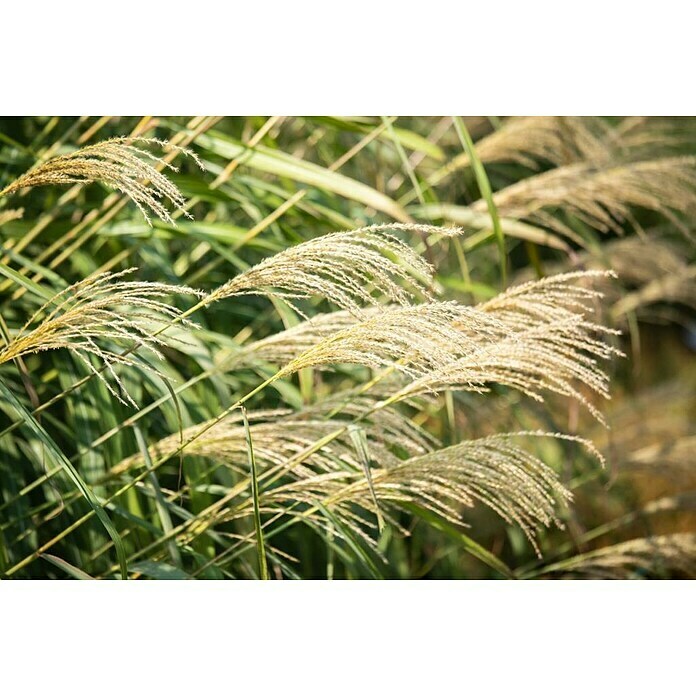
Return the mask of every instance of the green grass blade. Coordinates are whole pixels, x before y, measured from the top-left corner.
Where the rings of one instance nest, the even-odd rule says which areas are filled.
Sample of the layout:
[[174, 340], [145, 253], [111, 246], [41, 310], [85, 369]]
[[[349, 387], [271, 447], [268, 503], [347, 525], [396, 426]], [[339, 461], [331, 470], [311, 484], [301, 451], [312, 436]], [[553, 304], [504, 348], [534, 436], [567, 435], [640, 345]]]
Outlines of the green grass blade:
[[262, 527], [261, 522], [259, 503], [259, 495], [256, 465], [251, 435], [246, 408], [241, 406], [243, 417], [249, 461], [254, 511], [254, 521], [259, 570], [260, 578], [264, 581], [269, 579]]
[[[133, 429], [135, 433], [138, 446], [143, 457], [147, 468], [151, 470], [148, 479], [152, 485], [155, 497], [155, 506], [162, 525], [162, 529], [166, 535], [172, 532], [173, 524], [168, 509], [155, 472], [148, 448], [141, 430], [137, 425], [133, 425]], [[170, 556], [175, 565], [179, 567], [182, 565], [182, 559], [174, 538], [167, 542], [167, 543], [167, 548]]]
[[152, 561], [141, 561], [131, 566], [131, 571], [141, 574], [149, 578], [157, 580], [183, 580], [192, 579], [189, 575], [180, 569], [165, 563]]
[[[445, 160], [445, 154], [440, 147], [423, 136], [409, 129], [397, 127], [393, 127], [393, 134], [389, 137], [395, 137], [400, 145], [428, 156], [437, 161]], [[352, 117], [331, 117], [318, 116], [307, 119], [315, 122], [328, 125], [338, 130], [367, 134], [375, 127], [371, 119], [369, 123], [361, 122]], [[393, 122], [397, 119], [393, 118], [389, 120]]]
[[425, 204], [422, 189], [415, 173], [400, 141], [395, 132], [391, 121], [385, 117], [381, 117], [384, 124], [392, 140], [404, 168], [411, 182], [413, 189], [416, 194], [419, 201], [422, 205]]
[[329, 509], [317, 502], [316, 507], [327, 519], [334, 526], [335, 530], [353, 553], [353, 557], [362, 562], [364, 567], [373, 579], [385, 579], [383, 574], [377, 567], [366, 551], [347, 526], [341, 523], [339, 519], [331, 513]]
[[287, 177], [295, 181], [323, 190], [330, 191], [343, 197], [363, 203], [389, 215], [402, 222], [410, 222], [411, 218], [395, 201], [370, 186], [328, 169], [277, 150], [258, 145], [253, 150], [228, 136], [217, 132], [213, 134], [201, 135], [197, 140], [198, 145], [229, 160], [240, 158], [242, 165], [281, 177]]
[[504, 234], [500, 222], [496, 206], [493, 200], [493, 195], [489, 180], [484, 167], [477, 153], [472, 139], [461, 117], [455, 115], [454, 120], [455, 128], [462, 144], [469, 157], [481, 195], [486, 201], [498, 245], [500, 258], [501, 282], [504, 289], [507, 283], [507, 261]]
[[380, 533], [385, 529], [385, 523], [380, 508], [374, 487], [370, 467], [371, 459], [369, 452], [368, 444], [364, 429], [355, 425], [349, 427], [349, 434], [359, 460], [362, 466], [368, 485], [370, 493], [376, 512], [378, 527]]
[[80, 569], [69, 563], [63, 559], [51, 554], [41, 554], [41, 558], [62, 570], [75, 579], [82, 580], [94, 580], [94, 578]]
[[399, 505], [421, 518], [432, 527], [442, 532], [460, 544], [465, 551], [508, 579], [515, 579], [514, 572], [503, 562], [453, 525], [432, 512], [412, 503], [403, 502]]
[[42, 300], [42, 303], [51, 299], [54, 294], [33, 281], [10, 268], [4, 264], [0, 263], [0, 274], [24, 288]]
[[0, 393], [17, 412], [27, 426], [44, 445], [54, 462], [62, 467], [82, 495], [90, 505], [112, 540], [114, 544], [119, 562], [121, 577], [127, 579], [127, 567], [125, 550], [121, 539], [118, 533], [105, 510], [91, 489], [83, 479], [73, 465], [63, 453], [43, 427], [22, 404], [4, 382], [0, 380]]

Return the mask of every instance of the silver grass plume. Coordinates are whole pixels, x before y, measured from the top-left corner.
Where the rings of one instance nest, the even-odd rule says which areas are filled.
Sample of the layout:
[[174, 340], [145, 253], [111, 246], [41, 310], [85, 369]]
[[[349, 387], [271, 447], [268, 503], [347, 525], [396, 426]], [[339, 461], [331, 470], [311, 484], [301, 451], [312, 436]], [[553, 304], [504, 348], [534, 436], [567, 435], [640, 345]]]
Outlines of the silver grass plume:
[[606, 152], [605, 140], [610, 131], [609, 126], [597, 117], [572, 117], [532, 116], [530, 117], [513, 117], [505, 121], [502, 128], [481, 139], [476, 145], [477, 153], [483, 162], [516, 162], [532, 169], [538, 169], [540, 164], [549, 162], [556, 165], [562, 165], [571, 162], [594, 159]]
[[696, 533], [676, 533], [664, 535], [633, 539], [584, 554], [548, 567], [545, 574], [550, 575], [560, 574], [569, 577], [608, 579], [627, 579], [644, 577], [646, 572], [653, 576], [664, 574], [681, 573], [688, 577], [696, 576]]
[[492, 382], [512, 387], [539, 401], [543, 401], [543, 391], [549, 391], [572, 398], [583, 404], [600, 422], [604, 422], [601, 413], [579, 389], [577, 385], [581, 385], [605, 399], [609, 398], [608, 377], [599, 364], [599, 360], [622, 355], [620, 351], [602, 340], [602, 335], [620, 333], [587, 320], [586, 316], [591, 310], [591, 303], [602, 297], [600, 291], [574, 284], [578, 280], [612, 276], [609, 271], [590, 271], [562, 274], [514, 287], [495, 298], [476, 307], [477, 312], [496, 320], [503, 329], [498, 335], [489, 335], [464, 356], [456, 356], [441, 367], [423, 375], [402, 390], [402, 397], [423, 392], [456, 389], [484, 392]]
[[[51, 350], [67, 349], [102, 380], [112, 395], [122, 402], [135, 405], [113, 368], [118, 365], [129, 366], [142, 365], [131, 352], [116, 352], [113, 348], [114, 343], [147, 350], [161, 359], [162, 355], [158, 347], [165, 345], [164, 340], [155, 335], [154, 329], [179, 318], [181, 311], [161, 299], [174, 294], [200, 295], [197, 291], [184, 287], [158, 283], [121, 280], [123, 276], [136, 270], [132, 268], [116, 273], [104, 273], [90, 277], [64, 289], [39, 308], [34, 314], [0, 351], [0, 364], [34, 353]], [[91, 356], [104, 366], [105, 372], [94, 367]], [[112, 386], [107, 376], [122, 389], [123, 397]]]
[[695, 375], [683, 374], [674, 380], [634, 392], [629, 392], [617, 396], [607, 414], [612, 431], [597, 427], [588, 433], [602, 450], [612, 455], [613, 462], [618, 470], [633, 474], [643, 470], [654, 476], [667, 477], [676, 476], [684, 482], [684, 476], [690, 477], [696, 486], [696, 467], [692, 466], [696, 458], [696, 424], [692, 416], [696, 382]]
[[[537, 527], [562, 524], [555, 511], [558, 501], [569, 501], [573, 496], [559, 481], [554, 471], [535, 456], [513, 444], [511, 440], [518, 436], [550, 437], [582, 443], [596, 456], [601, 456], [590, 443], [582, 439], [557, 433], [530, 432], [500, 435], [465, 442], [408, 459], [391, 466], [375, 468], [371, 471], [372, 487], [379, 503], [386, 511], [386, 517], [396, 524], [388, 510], [403, 503], [417, 504], [456, 524], [465, 524], [462, 508], [472, 508], [477, 501], [486, 505], [508, 522], [518, 524], [539, 554], [535, 538]], [[268, 505], [283, 506], [292, 501], [300, 501], [317, 510], [312, 515], [317, 524], [322, 522], [321, 508], [328, 509], [347, 526], [374, 545], [369, 532], [373, 526], [372, 517], [366, 518], [356, 514], [355, 507], [376, 513], [369, 482], [359, 472], [346, 470], [327, 473], [289, 483], [264, 493], [263, 500]]]
[[213, 302], [230, 296], [271, 294], [291, 300], [306, 298], [316, 295], [322, 296], [342, 309], [359, 314], [361, 306], [378, 304], [374, 292], [396, 304], [408, 305], [416, 294], [428, 299], [432, 298], [433, 268], [409, 246], [393, 235], [389, 231], [407, 231], [423, 234], [456, 234], [462, 231], [457, 228], [444, 228], [427, 225], [397, 223], [360, 228], [355, 230], [327, 234], [287, 249], [259, 263], [210, 293], [206, 302]]
[[[283, 466], [290, 460], [314, 445], [321, 439], [346, 425], [349, 421], [335, 417], [328, 417], [336, 406], [349, 395], [318, 403], [299, 412], [285, 409], [263, 410], [249, 413], [250, 427], [256, 459], [261, 471], [272, 466]], [[392, 465], [399, 462], [391, 450], [397, 448], [411, 455], [422, 454], [430, 450], [434, 442], [397, 410], [385, 408], [373, 413], [362, 425], [377, 460], [383, 465]], [[248, 474], [247, 462], [248, 452], [241, 412], [234, 412], [217, 422], [186, 448], [186, 454], [208, 457], [223, 463], [239, 473]], [[298, 464], [291, 465], [285, 473], [295, 477], [306, 477], [318, 472], [326, 472], [347, 467], [360, 469], [348, 434], [343, 433]], [[162, 439], [148, 447], [152, 458], [165, 458], [177, 451], [181, 440], [177, 434]], [[346, 405], [342, 416], [359, 416], [375, 405], [377, 397], [362, 395], [353, 399]], [[125, 459], [110, 471], [110, 475], [119, 475], [130, 468], [142, 465], [144, 456], [140, 453]], [[183, 430], [184, 442], [208, 423], [202, 423]]]
[[[572, 117], [532, 116], [506, 118], [501, 127], [476, 142], [477, 155], [483, 163], [515, 162], [534, 170], [549, 163], [560, 168], [582, 163], [595, 166], [642, 160], [676, 154], [689, 141], [686, 134], [675, 131], [674, 124], [654, 117], [634, 117], [623, 119], [614, 127], [604, 119], [595, 117]], [[470, 166], [468, 153], [461, 153], [428, 178], [428, 183], [434, 186], [457, 171]]]
[[606, 270], [563, 274], [512, 288], [494, 299], [471, 308], [452, 302], [437, 302], [407, 307], [385, 307], [365, 313], [366, 318], [359, 322], [346, 314], [326, 315], [316, 322], [310, 321], [248, 347], [249, 355], [257, 355], [273, 362], [290, 361], [281, 369], [280, 376], [288, 375], [302, 368], [348, 363], [377, 368], [392, 367], [412, 380], [394, 397], [399, 399], [418, 394], [455, 389], [486, 391], [492, 382], [514, 387], [537, 400], [543, 400], [542, 392], [547, 390], [576, 399], [583, 404], [601, 421], [601, 415], [576, 385], [581, 385], [608, 399], [608, 379], [598, 362], [622, 353], [601, 339], [616, 332], [587, 319], [593, 304], [601, 298], [601, 292], [577, 283], [614, 276]]
[[[607, 288], [608, 299], [611, 306], [611, 315], [616, 320], [624, 320], [627, 313], [633, 311], [639, 311], [643, 317], [659, 316], [661, 309], [654, 306], [659, 303], [677, 303], [696, 310], [696, 265], [688, 263], [687, 239], [680, 244], [676, 240], [671, 241], [652, 234], [643, 238], [629, 237], [615, 241], [605, 246], [605, 253], [626, 289], [622, 298], [616, 289]], [[587, 260], [588, 266], [599, 265], [597, 261]]]
[[622, 119], [609, 133], [605, 139], [606, 159], [612, 159], [620, 161], [637, 161], [678, 154], [692, 148], [693, 142], [693, 119], [682, 119], [683, 128], [676, 127], [673, 119], [651, 116], [636, 116]]
[[203, 169], [202, 163], [192, 151], [155, 138], [135, 138], [119, 137], [97, 143], [68, 154], [58, 156], [34, 167], [0, 192], [0, 197], [14, 193], [22, 189], [40, 186], [101, 182], [129, 197], [141, 212], [150, 225], [150, 213], [171, 225], [175, 223], [163, 201], [167, 200], [178, 210], [186, 216], [191, 217], [184, 209], [186, 201], [178, 188], [152, 164], [157, 164], [172, 171], [179, 171], [167, 161], [136, 145], [155, 145], [189, 156]]
[[589, 434], [602, 450], [611, 454], [612, 468], [621, 479], [651, 495], [663, 491], [683, 491], [696, 489], [696, 424], [693, 417], [694, 394], [696, 394], [696, 381], [693, 375], [683, 374], [674, 380], [651, 388], [625, 394], [617, 399], [607, 415], [612, 431], [597, 428]]
[[325, 338], [290, 362], [279, 372], [280, 376], [289, 375], [303, 368], [344, 363], [361, 365], [373, 368], [392, 367], [412, 378], [428, 375], [447, 366], [457, 357], [474, 351], [480, 341], [506, 332], [505, 327], [493, 317], [454, 302], [433, 302], [414, 306], [390, 307]]
[[[569, 118], [550, 116], [533, 116], [529, 117], [512, 117], [505, 120], [501, 128], [482, 138], [476, 142], [476, 153], [483, 164], [490, 164], [504, 162], [514, 162], [532, 169], [539, 169], [541, 164], [548, 163], [559, 165], [581, 161], [602, 150], [602, 137], [606, 131], [606, 125], [596, 118]], [[467, 152], [462, 152], [428, 178], [429, 185], [435, 185], [460, 170], [472, 166]]]
[[622, 455], [619, 465], [622, 472], [635, 473], [644, 473], [653, 476], [672, 478], [689, 476], [696, 480], [696, 472], [693, 465], [696, 460], [696, 434], [665, 443], [658, 443], [629, 451]]
[[[643, 208], [659, 213], [688, 235], [688, 229], [679, 218], [679, 214], [691, 215], [696, 213], [696, 158], [685, 156], [624, 163], [618, 166], [599, 166], [589, 163], [570, 164], [523, 180], [495, 193], [493, 199], [500, 215], [548, 227], [558, 233], [583, 244], [583, 240], [554, 212], [560, 208], [601, 232], [622, 232], [622, 224], [631, 218], [631, 208]], [[485, 200], [480, 200], [471, 206], [474, 211], [484, 213], [487, 209]]]
[[[680, 314], [679, 308], [655, 306], [662, 303], [679, 304], [696, 310], [696, 266], [688, 261], [690, 242], [683, 238], [667, 238], [658, 231], [650, 231], [639, 236], [631, 236], [609, 241], [603, 244], [601, 253], [587, 252], [578, 255], [573, 267], [596, 270], [606, 268], [608, 261], [620, 280], [620, 284], [599, 278], [597, 285], [604, 295], [602, 306], [609, 308], [612, 319], [616, 322], [625, 323], [627, 311], [635, 311], [644, 319], [661, 318], [663, 314], [672, 317]], [[525, 270], [520, 275], [520, 279], [532, 277], [533, 271]], [[562, 264], [549, 265], [550, 273], [555, 268], [561, 269]]]

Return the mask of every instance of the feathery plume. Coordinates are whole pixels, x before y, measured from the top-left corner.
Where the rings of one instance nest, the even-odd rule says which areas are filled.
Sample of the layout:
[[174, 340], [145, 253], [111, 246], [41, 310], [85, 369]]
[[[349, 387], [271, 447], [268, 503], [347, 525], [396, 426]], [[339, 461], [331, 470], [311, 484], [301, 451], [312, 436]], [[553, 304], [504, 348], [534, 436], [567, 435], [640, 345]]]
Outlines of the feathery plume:
[[[263, 410], [249, 413], [255, 457], [261, 471], [272, 466], [285, 466], [288, 461], [301, 454], [321, 440], [349, 423], [345, 418], [327, 417], [338, 402], [333, 399], [297, 412], [285, 409]], [[409, 420], [395, 409], [385, 408], [370, 415], [361, 425], [365, 432], [376, 460], [384, 466], [393, 465], [399, 461], [392, 450], [398, 450], [411, 455], [422, 454], [430, 450], [433, 441], [416, 428]], [[247, 475], [245, 433], [241, 412], [234, 412], [212, 426], [186, 448], [186, 454], [201, 456], [222, 462], [240, 474]], [[292, 464], [284, 473], [296, 478], [305, 478], [321, 472], [360, 468], [349, 435], [343, 432], [298, 464]], [[166, 458], [178, 450], [181, 440], [177, 434], [164, 438], [149, 447], [151, 457]], [[361, 414], [376, 402], [375, 398], [364, 395], [348, 404], [343, 414], [344, 417]], [[139, 453], [125, 459], [110, 471], [110, 475], [119, 475], [131, 468], [143, 464], [143, 454]], [[202, 423], [183, 430], [184, 441], [201, 430], [208, 423]]]
[[[554, 471], [535, 456], [511, 443], [512, 439], [519, 436], [554, 437], [582, 443], [598, 454], [591, 444], [579, 438], [555, 433], [532, 432], [500, 435], [469, 441], [408, 459], [392, 466], [371, 469], [372, 487], [379, 504], [384, 506], [386, 517], [394, 523], [394, 516], [388, 512], [402, 503], [417, 504], [456, 524], [465, 524], [462, 508], [472, 508], [477, 501], [486, 505], [508, 522], [518, 524], [538, 552], [535, 536], [538, 526], [563, 525], [554, 510], [558, 501], [569, 501], [573, 496], [559, 481]], [[322, 508], [328, 509], [350, 528], [374, 545], [374, 540], [366, 533], [374, 526], [371, 520], [357, 514], [355, 507], [377, 514], [369, 484], [360, 471], [328, 472], [297, 480], [264, 493], [264, 503], [282, 507], [291, 501], [299, 501], [317, 509], [311, 516], [321, 524]]]
[[489, 383], [500, 383], [517, 389], [537, 400], [544, 400], [541, 392], [547, 390], [573, 398], [583, 404], [603, 423], [602, 415], [579, 390], [575, 384], [581, 384], [602, 397], [608, 398], [608, 377], [599, 366], [598, 360], [621, 355], [619, 351], [600, 338], [619, 333], [586, 319], [593, 306], [603, 295], [600, 291], [578, 283], [615, 277], [611, 271], [579, 271], [550, 277], [511, 288], [500, 296], [471, 308], [451, 302], [431, 303], [407, 307], [383, 307], [366, 311], [361, 322], [345, 312], [323, 315], [247, 347], [238, 358], [241, 364], [253, 357], [280, 363], [288, 361], [280, 373], [282, 377], [303, 368], [342, 363], [361, 364], [372, 368], [393, 367], [412, 380], [393, 399], [449, 389], [487, 391]]
[[[39, 308], [25, 324], [0, 351], [0, 364], [31, 354], [49, 350], [66, 349], [75, 355], [95, 374], [103, 381], [111, 393], [123, 403], [135, 404], [113, 369], [118, 365], [132, 366], [141, 364], [134, 355], [116, 352], [108, 346], [111, 342], [133, 344], [146, 349], [162, 359], [158, 346], [166, 345], [164, 340], [154, 335], [152, 328], [180, 317], [181, 311], [160, 299], [173, 294], [201, 295], [197, 291], [184, 287], [157, 283], [120, 280], [123, 276], [136, 270], [132, 268], [118, 273], [105, 273], [88, 278], [64, 289]], [[123, 397], [119, 395], [102, 372], [94, 368], [90, 356], [103, 363], [107, 373], [123, 392]]]
[[424, 234], [434, 233], [457, 234], [459, 229], [413, 224], [387, 224], [328, 234], [297, 245], [266, 259], [213, 291], [208, 298], [209, 302], [229, 297], [249, 294], [274, 295], [292, 300], [321, 295], [339, 307], [357, 314], [363, 305], [377, 305], [376, 292], [399, 305], [408, 305], [415, 293], [428, 299], [432, 297], [433, 268], [410, 247], [393, 235], [389, 231], [409, 231]]
[[[691, 215], [696, 212], [696, 157], [663, 157], [648, 161], [630, 162], [617, 166], [598, 167], [588, 163], [571, 164], [520, 181], [494, 194], [494, 201], [500, 215], [548, 227], [556, 232], [582, 244], [582, 239], [553, 212], [559, 208], [602, 232], [622, 232], [622, 223], [629, 219], [631, 208], [642, 208], [658, 212], [689, 236], [689, 231], [679, 218], [679, 214]], [[485, 212], [487, 203], [482, 199], [471, 206], [475, 212]]]
[[420, 305], [390, 308], [329, 336], [287, 364], [280, 372], [281, 376], [291, 374], [303, 368], [342, 363], [363, 365], [374, 368], [392, 367], [413, 378], [429, 374], [448, 365], [457, 357], [475, 350], [482, 336], [495, 336], [505, 332], [505, 327], [492, 317], [454, 302], [433, 302]]
[[[482, 163], [514, 162], [534, 170], [547, 163], [561, 168], [578, 163], [599, 166], [666, 156], [677, 153], [689, 139], [689, 134], [677, 130], [671, 122], [652, 117], [634, 117], [623, 119], [613, 126], [604, 119], [595, 117], [572, 117], [533, 116], [529, 117], [510, 117], [504, 121], [502, 127], [477, 141], [476, 150]], [[470, 166], [468, 154], [463, 152], [427, 178], [430, 186], [436, 185], [458, 171]]]
[[[604, 423], [601, 413], [580, 391], [576, 385], [582, 385], [603, 398], [608, 398], [608, 376], [599, 366], [598, 360], [622, 355], [620, 351], [594, 336], [618, 332], [588, 321], [585, 316], [590, 309], [589, 303], [601, 297], [600, 291], [573, 284], [575, 280], [612, 276], [612, 271], [590, 271], [563, 274], [514, 287], [497, 297], [476, 307], [478, 314], [494, 319], [502, 330], [495, 334], [495, 325], [464, 355], [455, 356], [431, 371], [426, 371], [400, 392], [399, 398], [425, 392], [458, 389], [480, 392], [488, 391], [488, 384], [497, 383], [514, 388], [539, 401], [543, 401], [542, 391], [551, 391], [574, 399], [583, 404], [600, 422]], [[456, 328], [466, 329], [466, 322], [458, 321]]]
[[651, 116], [636, 116], [622, 119], [609, 133], [605, 141], [605, 159], [617, 161], [637, 161], [678, 154], [692, 148], [694, 135], [693, 130], [693, 119], [680, 119], [678, 126], [674, 119]]
[[126, 195], [134, 202], [150, 225], [150, 213], [170, 224], [175, 225], [170, 213], [162, 201], [166, 199], [187, 217], [192, 217], [183, 209], [186, 201], [178, 188], [164, 175], [153, 166], [152, 161], [174, 172], [179, 170], [165, 160], [134, 144], [156, 145], [189, 156], [203, 169], [202, 163], [192, 151], [155, 138], [133, 138], [119, 137], [100, 142], [83, 148], [71, 153], [53, 158], [31, 169], [0, 192], [0, 196], [11, 194], [25, 188], [41, 186], [100, 182]]
[[[601, 253], [585, 252], [578, 255], [574, 267], [598, 270], [610, 265], [621, 283], [612, 282], [613, 277], [597, 278], [596, 286], [603, 294], [602, 306], [609, 308], [614, 322], [625, 322], [627, 312], [636, 311], [643, 319], [660, 318], [668, 309], [670, 318], [680, 314], [678, 307], [671, 306], [667, 308], [658, 305], [665, 303], [672, 305], [683, 305], [691, 309], [696, 309], [696, 266], [688, 262], [690, 242], [683, 238], [667, 238], [655, 230], [639, 237], [633, 236], [611, 240], [603, 243]], [[520, 274], [521, 278], [531, 278], [534, 272], [528, 269]], [[550, 273], [556, 268], [561, 269], [562, 263], [547, 267]]]
[[695, 375], [683, 374], [674, 380], [646, 389], [618, 394], [607, 413], [612, 431], [596, 428], [588, 433], [602, 450], [611, 453], [613, 462], [619, 471], [627, 471], [632, 475], [642, 470], [659, 477], [677, 475], [681, 478], [687, 473], [696, 485], [696, 467], [691, 466], [696, 459], [696, 424], [692, 416], [696, 382]]
[[557, 165], [567, 164], [571, 162], [595, 159], [605, 153], [604, 141], [610, 131], [609, 126], [599, 118], [591, 117], [571, 117], [534, 116], [530, 117], [514, 117], [507, 120], [501, 128], [482, 139], [476, 145], [477, 153], [483, 162], [516, 162], [532, 169], [538, 169], [540, 163], [551, 163]]
[[681, 438], [674, 441], [660, 442], [634, 449], [623, 454], [619, 465], [622, 472], [634, 473], [641, 472], [652, 476], [684, 478], [689, 475], [696, 480], [696, 470], [694, 470], [694, 461], [696, 461], [696, 435]]
[[[544, 163], [563, 165], [596, 157], [606, 150], [604, 142], [608, 126], [600, 119], [596, 118], [542, 116], [512, 117], [505, 120], [501, 128], [482, 138], [476, 142], [476, 152], [482, 163], [514, 162], [536, 170]], [[471, 165], [468, 153], [462, 152], [428, 178], [428, 184], [434, 186], [457, 172]]]
[[607, 245], [604, 253], [621, 279], [624, 286], [633, 289], [622, 297], [619, 292], [609, 292], [610, 301], [613, 306], [611, 311], [614, 318], [621, 318], [631, 311], [641, 311], [641, 315], [648, 315], [655, 311], [654, 305], [665, 302], [681, 304], [692, 309], [696, 309], [696, 265], [687, 263], [688, 253], [686, 246], [690, 243], [684, 239], [682, 244], [662, 238], [656, 235], [649, 235], [644, 238], [631, 237], [618, 240]]
[[565, 576], [576, 577], [610, 579], [627, 579], [644, 577], [645, 571], [654, 576], [659, 576], [665, 573], [681, 573], [688, 577], [696, 576], [696, 533], [677, 533], [665, 535], [633, 539], [617, 544], [601, 548], [551, 566], [546, 570], [551, 574], [561, 573]]

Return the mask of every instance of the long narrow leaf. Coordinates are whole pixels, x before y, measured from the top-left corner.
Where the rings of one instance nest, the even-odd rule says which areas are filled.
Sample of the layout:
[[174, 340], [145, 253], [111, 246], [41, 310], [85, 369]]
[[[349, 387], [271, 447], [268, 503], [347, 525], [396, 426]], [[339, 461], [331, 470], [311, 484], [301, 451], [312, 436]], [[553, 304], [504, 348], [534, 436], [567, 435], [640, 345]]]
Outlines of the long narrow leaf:
[[500, 222], [496, 206], [493, 200], [492, 191], [488, 177], [481, 161], [477, 154], [473, 141], [461, 117], [455, 115], [454, 120], [455, 128], [471, 162], [482, 197], [486, 200], [494, 231], [498, 244], [500, 259], [501, 280], [502, 288], [506, 287], [507, 263], [504, 234]]
[[246, 408], [241, 406], [243, 417], [249, 461], [252, 490], [252, 495], [254, 510], [254, 521], [257, 551], [260, 577], [263, 581], [269, 579], [262, 527], [261, 523], [259, 503], [259, 494], [256, 465], [251, 435]]
[[21, 403], [3, 381], [0, 379], [0, 395], [16, 410], [27, 426], [44, 445], [54, 462], [62, 467], [82, 495], [90, 505], [114, 543], [119, 563], [122, 578], [127, 580], [127, 567], [126, 556], [122, 541], [118, 533], [102, 505], [90, 488], [73, 465], [42, 426]]
[[375, 208], [402, 222], [409, 222], [410, 218], [400, 205], [385, 195], [367, 185], [346, 176], [288, 154], [258, 145], [253, 150], [235, 140], [218, 132], [213, 135], [203, 135], [198, 138], [198, 144], [228, 159], [241, 158], [241, 164], [264, 172], [286, 177], [298, 182], [326, 190]]

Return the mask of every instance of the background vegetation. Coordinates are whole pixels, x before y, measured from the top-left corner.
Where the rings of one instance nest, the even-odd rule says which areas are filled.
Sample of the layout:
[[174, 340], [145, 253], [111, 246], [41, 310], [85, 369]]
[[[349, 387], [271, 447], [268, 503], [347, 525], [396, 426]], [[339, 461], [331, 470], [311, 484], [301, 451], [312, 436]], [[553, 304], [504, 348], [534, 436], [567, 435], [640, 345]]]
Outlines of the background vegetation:
[[[679, 118], [370, 118], [290, 117], [102, 118], [9, 118], [0, 120], [0, 311], [3, 340], [0, 356], [0, 572], [6, 577], [296, 578], [696, 577], [696, 524], [694, 319], [696, 276], [693, 223], [696, 206], [695, 122]], [[457, 344], [445, 325], [452, 320], [474, 322], [474, 315], [429, 314], [400, 293], [410, 290], [426, 308], [431, 294], [507, 323], [535, 316], [546, 333], [522, 353], [501, 352], [478, 383], [471, 375], [408, 394], [391, 408], [380, 404], [443, 365], [438, 347]], [[283, 367], [358, 319], [371, 329], [352, 347], [362, 358], [313, 355], [248, 399], [248, 418], [237, 402]], [[505, 289], [560, 273], [613, 270], [617, 275], [570, 277], [556, 290], [528, 296], [529, 306], [500, 298]], [[52, 160], [116, 136], [165, 139], [130, 144], [178, 166], [161, 178], [141, 162], [163, 169], [164, 163], [115, 143], [99, 154]], [[326, 234], [388, 222], [394, 239], [377, 230], [336, 238]], [[566, 434], [566, 438], [483, 439], [522, 431]], [[384, 300], [406, 304], [408, 323], [396, 324]], [[564, 333], [581, 301], [594, 316]], [[611, 401], [603, 400], [599, 364], [610, 376]], [[295, 249], [267, 272], [253, 265]], [[211, 424], [207, 435], [180, 447], [201, 424]], [[326, 239], [303, 256], [297, 244]], [[413, 374], [399, 373], [420, 348]], [[94, 274], [139, 269], [118, 278]], [[595, 334], [599, 323], [621, 333]], [[420, 257], [437, 269], [432, 281]], [[479, 335], [501, 330], [481, 323]]]

